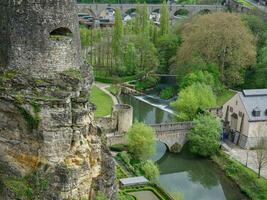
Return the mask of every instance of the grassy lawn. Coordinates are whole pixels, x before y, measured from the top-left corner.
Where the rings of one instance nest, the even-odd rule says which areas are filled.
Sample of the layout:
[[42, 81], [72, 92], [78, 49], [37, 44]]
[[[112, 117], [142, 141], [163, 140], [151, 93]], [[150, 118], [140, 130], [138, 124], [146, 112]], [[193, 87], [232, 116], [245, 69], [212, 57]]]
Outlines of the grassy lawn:
[[95, 113], [95, 117], [101, 117], [106, 116], [111, 114], [111, 112], [113, 104], [112, 98], [105, 93], [97, 87], [95, 86], [93, 86], [90, 97], [90, 101], [94, 104], [95, 104], [97, 108]]
[[223, 106], [225, 102], [226, 103], [231, 97], [233, 97], [236, 93], [230, 90], [225, 89], [221, 94], [217, 96], [217, 106]]
[[239, 186], [242, 191], [243, 192], [247, 194], [252, 200], [260, 200], [267, 199], [267, 180], [264, 178], [257, 178], [257, 174], [255, 172], [236, 161], [229, 158], [230, 157], [223, 152], [219, 152], [221, 153], [213, 157], [213, 161], [216, 163], [225, 171], [226, 175], [236, 182]]

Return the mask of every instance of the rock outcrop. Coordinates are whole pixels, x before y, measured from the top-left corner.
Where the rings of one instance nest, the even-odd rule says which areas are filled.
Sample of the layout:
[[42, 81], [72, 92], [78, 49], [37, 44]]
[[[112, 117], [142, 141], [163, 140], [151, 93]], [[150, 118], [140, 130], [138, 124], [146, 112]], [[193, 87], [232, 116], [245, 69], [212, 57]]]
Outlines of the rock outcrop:
[[92, 199], [96, 191], [100, 189], [111, 199], [115, 199], [116, 184], [115, 186], [114, 164], [105, 145], [104, 138], [94, 122], [93, 115], [94, 107], [89, 101], [90, 90], [93, 80], [90, 68], [80, 57], [80, 43], [77, 15], [75, 7], [76, 0], [66, 0], [12, 1], [0, 0], [0, 32], [5, 38], [1, 37], [0, 58], [0, 166], [0, 187], [3, 199], [45, 199]]

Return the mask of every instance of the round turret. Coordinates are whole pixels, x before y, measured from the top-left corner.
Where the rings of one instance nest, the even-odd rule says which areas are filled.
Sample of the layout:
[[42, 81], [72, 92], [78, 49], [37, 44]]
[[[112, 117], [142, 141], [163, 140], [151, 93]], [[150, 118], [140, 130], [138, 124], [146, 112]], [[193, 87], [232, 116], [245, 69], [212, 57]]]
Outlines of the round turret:
[[0, 3], [0, 60], [0, 70], [19, 70], [27, 73], [35, 77], [49, 77], [55, 73], [64, 71], [73, 68], [79, 68], [81, 64], [81, 60], [80, 53], [81, 49], [80, 44], [78, 18], [76, 10], [76, 0], [1, 0]]

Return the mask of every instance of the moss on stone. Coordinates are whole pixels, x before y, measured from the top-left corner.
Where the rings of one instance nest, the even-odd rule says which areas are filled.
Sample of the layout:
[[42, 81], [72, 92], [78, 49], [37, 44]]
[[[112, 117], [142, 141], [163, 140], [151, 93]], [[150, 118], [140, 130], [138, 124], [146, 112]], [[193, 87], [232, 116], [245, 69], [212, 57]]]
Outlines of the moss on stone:
[[72, 68], [69, 69], [64, 71], [63, 74], [72, 78], [79, 79], [79, 80], [83, 80], [84, 78], [84, 77], [81, 72], [80, 70]]
[[24, 99], [22, 95], [21, 94], [17, 94], [16, 96], [15, 94], [15, 101], [18, 105], [22, 105], [24, 103]]
[[33, 115], [28, 111], [24, 108], [20, 106], [18, 106], [18, 110], [19, 112], [27, 123], [28, 129], [32, 132], [33, 130], [38, 128], [40, 120], [40, 118], [38, 114], [39, 113], [35, 113], [35, 115]]
[[9, 189], [16, 197], [16, 198], [21, 199], [30, 200], [37, 199], [43, 196], [43, 195], [48, 189], [49, 183], [49, 179], [46, 177], [41, 175], [37, 172], [36, 172], [22, 178], [12, 177], [2, 177], [3, 186]]
[[17, 75], [17, 72], [14, 70], [7, 70], [9, 71], [0, 72], [0, 85], [3, 85], [4, 83], [5, 82], [12, 79], [13, 78]]

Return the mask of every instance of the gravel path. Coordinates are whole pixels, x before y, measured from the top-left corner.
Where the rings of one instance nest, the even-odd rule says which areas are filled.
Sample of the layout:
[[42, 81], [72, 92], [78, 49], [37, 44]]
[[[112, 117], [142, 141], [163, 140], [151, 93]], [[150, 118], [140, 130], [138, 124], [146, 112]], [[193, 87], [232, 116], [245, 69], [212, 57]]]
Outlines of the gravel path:
[[95, 82], [94, 85], [96, 86], [104, 92], [111, 97], [114, 104], [114, 105], [119, 104], [118, 99], [106, 89], [111, 86], [110, 85], [110, 84], [101, 83], [97, 82]]

